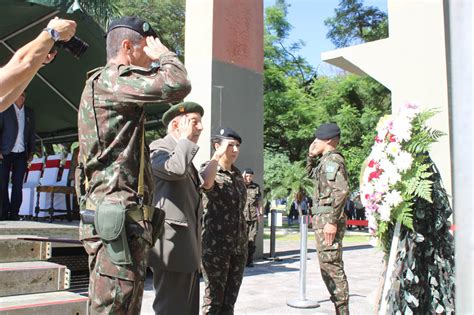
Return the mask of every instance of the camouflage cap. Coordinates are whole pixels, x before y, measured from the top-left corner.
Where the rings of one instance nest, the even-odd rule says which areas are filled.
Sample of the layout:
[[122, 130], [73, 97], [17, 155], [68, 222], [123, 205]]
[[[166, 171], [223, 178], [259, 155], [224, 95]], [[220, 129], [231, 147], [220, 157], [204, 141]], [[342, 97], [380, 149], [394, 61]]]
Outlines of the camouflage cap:
[[137, 17], [131, 16], [124, 16], [124, 17], [114, 20], [110, 23], [108, 29], [107, 34], [114, 29], [119, 28], [128, 28], [133, 30], [145, 37], [150, 36], [157, 37], [157, 35], [149, 23]]
[[191, 113], [198, 113], [202, 116], [204, 115], [204, 111], [203, 107], [198, 104], [194, 102], [183, 102], [172, 106], [163, 114], [162, 121], [165, 126], [167, 126], [172, 119], [182, 114]]
[[238, 143], [242, 143], [242, 140], [240, 136], [235, 131], [230, 128], [222, 127], [218, 127], [220, 128], [217, 128], [211, 137], [211, 139], [225, 139], [236, 140], [240, 142]]
[[336, 123], [324, 123], [319, 126], [315, 132], [315, 138], [322, 140], [326, 140], [331, 139], [335, 137], [339, 137], [341, 132], [340, 129]]

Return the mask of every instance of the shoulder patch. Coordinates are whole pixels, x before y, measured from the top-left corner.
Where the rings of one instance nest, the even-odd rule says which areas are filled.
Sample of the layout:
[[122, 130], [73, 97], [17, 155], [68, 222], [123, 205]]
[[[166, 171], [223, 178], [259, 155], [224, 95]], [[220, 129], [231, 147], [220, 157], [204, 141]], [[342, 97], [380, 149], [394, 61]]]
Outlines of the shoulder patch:
[[339, 164], [335, 162], [331, 161], [330, 161], [328, 162], [327, 162], [324, 168], [325, 173], [328, 180], [335, 180], [337, 172], [339, 168]]

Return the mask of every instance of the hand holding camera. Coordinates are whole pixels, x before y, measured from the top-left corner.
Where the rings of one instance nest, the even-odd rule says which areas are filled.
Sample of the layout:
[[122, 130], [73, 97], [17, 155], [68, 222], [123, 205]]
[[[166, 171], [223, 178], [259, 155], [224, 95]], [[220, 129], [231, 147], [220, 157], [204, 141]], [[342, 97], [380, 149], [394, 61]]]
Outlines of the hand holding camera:
[[49, 28], [53, 29], [57, 32], [59, 36], [58, 40], [66, 42], [70, 40], [74, 35], [76, 31], [76, 22], [71, 20], [60, 19], [56, 17], [56, 18], [53, 19], [48, 23], [47, 28]]

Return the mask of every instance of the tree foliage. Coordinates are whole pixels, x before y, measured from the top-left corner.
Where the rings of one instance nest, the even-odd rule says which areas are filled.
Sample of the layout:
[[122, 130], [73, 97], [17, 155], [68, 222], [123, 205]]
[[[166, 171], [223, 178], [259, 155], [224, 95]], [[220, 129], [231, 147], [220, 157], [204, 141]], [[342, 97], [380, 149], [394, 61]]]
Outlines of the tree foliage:
[[335, 10], [335, 16], [326, 19], [324, 23], [329, 29], [327, 36], [333, 43], [338, 48], [376, 40], [388, 37], [388, 21], [386, 13], [373, 6], [363, 6], [363, 0], [341, 0], [338, 7]]
[[[350, 75], [334, 77], [318, 76], [314, 70], [298, 53], [303, 42], [286, 43], [292, 27], [286, 19], [287, 7], [285, 1], [280, 0], [273, 6], [267, 7], [265, 18], [264, 107], [265, 186], [272, 191], [271, 195], [276, 198], [300, 186], [306, 190], [311, 189], [311, 184], [292, 174], [300, 174], [298, 170], [289, 168], [291, 164], [303, 169], [308, 148], [313, 139], [315, 129], [323, 122], [336, 122], [342, 129], [340, 149], [345, 157], [350, 179], [350, 185], [353, 190], [358, 188], [360, 170], [364, 160], [368, 156], [375, 134], [375, 127], [380, 117], [390, 111], [390, 91], [369, 77]], [[291, 169], [290, 175], [284, 172]], [[279, 168], [278, 163], [283, 164]]]

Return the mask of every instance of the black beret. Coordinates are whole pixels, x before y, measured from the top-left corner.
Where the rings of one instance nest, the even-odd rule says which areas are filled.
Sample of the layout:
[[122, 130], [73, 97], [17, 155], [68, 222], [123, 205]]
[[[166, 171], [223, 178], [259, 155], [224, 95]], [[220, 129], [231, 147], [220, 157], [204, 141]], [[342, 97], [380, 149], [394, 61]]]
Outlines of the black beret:
[[247, 168], [243, 170], [243, 173], [250, 174], [254, 174], [254, 172], [251, 168]]
[[211, 139], [233, 139], [239, 141], [239, 143], [242, 143], [242, 140], [240, 136], [235, 131], [230, 128], [222, 127], [218, 127], [220, 128], [217, 128], [211, 137]]
[[204, 111], [203, 107], [198, 104], [194, 102], [183, 102], [172, 106], [163, 114], [162, 121], [165, 126], [167, 126], [172, 119], [182, 114], [191, 113], [198, 113], [202, 116], [204, 115]]
[[114, 20], [110, 23], [108, 29], [107, 33], [114, 29], [119, 28], [128, 28], [133, 30], [145, 37], [150, 36], [157, 37], [157, 35], [149, 23], [137, 17], [129, 16], [124, 16], [124, 17]]
[[340, 129], [337, 124], [333, 123], [324, 123], [319, 126], [315, 132], [315, 138], [322, 140], [326, 140], [331, 139], [335, 137], [339, 137], [341, 132]]

